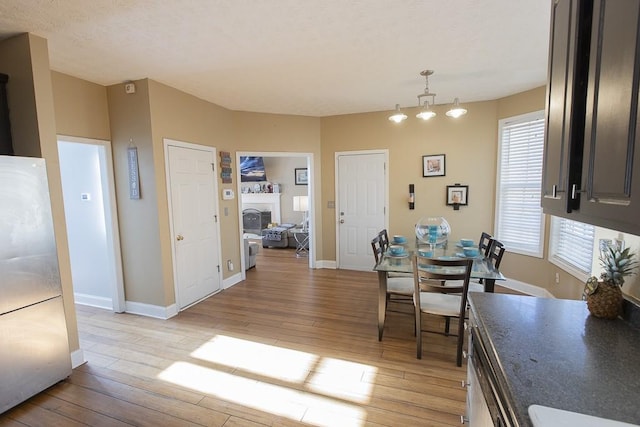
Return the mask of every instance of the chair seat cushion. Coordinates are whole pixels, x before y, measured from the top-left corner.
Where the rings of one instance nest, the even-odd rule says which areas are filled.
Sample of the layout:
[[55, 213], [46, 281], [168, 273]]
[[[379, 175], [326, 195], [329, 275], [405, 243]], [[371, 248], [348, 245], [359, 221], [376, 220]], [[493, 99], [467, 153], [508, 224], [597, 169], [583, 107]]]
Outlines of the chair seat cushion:
[[411, 296], [414, 292], [414, 278], [387, 278], [387, 293], [403, 295]]
[[428, 292], [420, 292], [420, 307], [422, 312], [432, 314], [457, 317], [460, 313], [461, 296], [456, 294], [444, 294]]
[[485, 290], [484, 285], [480, 283], [476, 282], [469, 282], [469, 292], [484, 292]]
[[[483, 292], [485, 291], [484, 284], [480, 283], [477, 281], [470, 281], [469, 284], [469, 292]], [[462, 281], [446, 281], [446, 286], [457, 286], [462, 287], [463, 283]]]
[[414, 276], [413, 273], [395, 272], [388, 272], [387, 275], [390, 278], [412, 278], [412, 280]]

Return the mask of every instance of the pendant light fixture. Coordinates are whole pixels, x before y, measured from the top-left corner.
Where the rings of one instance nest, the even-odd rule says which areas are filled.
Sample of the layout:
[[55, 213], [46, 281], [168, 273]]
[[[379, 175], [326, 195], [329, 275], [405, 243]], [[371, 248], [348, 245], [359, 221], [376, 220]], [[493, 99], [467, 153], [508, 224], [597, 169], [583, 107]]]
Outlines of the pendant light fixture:
[[456, 97], [452, 106], [446, 113], [446, 115], [450, 117], [457, 118], [467, 113], [467, 110], [461, 106], [460, 107], [459, 101], [460, 100]]
[[[416, 117], [424, 121], [426, 121], [436, 116], [436, 112], [432, 110], [431, 106], [435, 105], [435, 93], [431, 93], [429, 89], [429, 76], [433, 74], [434, 70], [424, 70], [419, 74], [425, 78], [425, 88], [423, 93], [417, 95], [418, 101], [418, 107], [422, 108], [416, 115]], [[457, 118], [467, 113], [467, 110], [460, 105], [459, 98], [456, 97], [452, 106], [446, 113], [447, 117]], [[400, 123], [408, 118], [400, 109], [400, 105], [396, 104], [394, 112], [388, 119], [396, 123]]]
[[396, 103], [394, 115], [393, 113], [388, 119], [396, 123], [399, 123], [407, 119], [407, 115], [403, 113], [400, 109], [400, 105]]
[[436, 113], [430, 108], [428, 99], [424, 99], [424, 103], [421, 102], [423, 97], [431, 97], [431, 104], [434, 105], [435, 103], [435, 98], [436, 94], [429, 91], [429, 82], [428, 80], [429, 76], [433, 74], [433, 70], [424, 70], [419, 74], [425, 77], [425, 86], [424, 93], [418, 95], [418, 106], [423, 105], [423, 109], [416, 115], [416, 117], [425, 121], [426, 121], [436, 116]]

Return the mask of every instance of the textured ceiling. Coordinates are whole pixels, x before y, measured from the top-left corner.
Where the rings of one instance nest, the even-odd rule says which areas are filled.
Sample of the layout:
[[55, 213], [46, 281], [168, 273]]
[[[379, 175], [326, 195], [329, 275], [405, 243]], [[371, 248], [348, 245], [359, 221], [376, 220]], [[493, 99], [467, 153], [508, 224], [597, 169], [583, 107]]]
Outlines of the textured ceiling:
[[405, 107], [417, 106], [417, 95], [424, 90], [424, 79], [419, 73], [424, 69], [436, 70], [429, 80], [431, 92], [436, 92], [436, 104], [451, 103], [457, 95], [462, 103], [494, 99], [544, 85], [546, 81], [550, 0], [129, 0], [1, 0], [0, 5], [0, 40], [26, 31], [48, 39], [51, 69], [103, 85], [145, 78], [152, 79], [232, 110], [319, 116], [390, 110], [398, 103]]

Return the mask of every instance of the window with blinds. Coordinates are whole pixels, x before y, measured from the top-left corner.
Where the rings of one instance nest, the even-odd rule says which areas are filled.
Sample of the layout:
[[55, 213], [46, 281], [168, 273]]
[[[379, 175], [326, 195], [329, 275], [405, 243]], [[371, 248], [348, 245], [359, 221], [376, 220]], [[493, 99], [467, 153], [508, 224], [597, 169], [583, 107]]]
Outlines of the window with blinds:
[[595, 226], [567, 219], [555, 217], [551, 217], [551, 227], [550, 244], [549, 261], [559, 266], [573, 275], [582, 280], [586, 280], [591, 274], [595, 233]]
[[541, 190], [543, 159], [544, 131], [544, 111], [532, 113], [505, 119], [499, 121], [499, 141], [496, 196], [495, 235], [509, 251], [532, 256], [543, 257], [544, 217], [541, 206]]

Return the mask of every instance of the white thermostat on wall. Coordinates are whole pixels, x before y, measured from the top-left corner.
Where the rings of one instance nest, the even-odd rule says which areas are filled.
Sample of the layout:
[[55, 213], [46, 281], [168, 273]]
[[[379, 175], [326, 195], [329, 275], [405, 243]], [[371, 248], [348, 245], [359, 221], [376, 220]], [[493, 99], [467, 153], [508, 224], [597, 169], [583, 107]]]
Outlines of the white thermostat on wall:
[[223, 200], [230, 200], [234, 198], [234, 191], [231, 189], [223, 189], [223, 193], [222, 196]]

